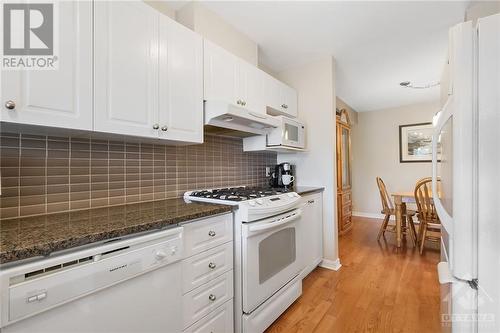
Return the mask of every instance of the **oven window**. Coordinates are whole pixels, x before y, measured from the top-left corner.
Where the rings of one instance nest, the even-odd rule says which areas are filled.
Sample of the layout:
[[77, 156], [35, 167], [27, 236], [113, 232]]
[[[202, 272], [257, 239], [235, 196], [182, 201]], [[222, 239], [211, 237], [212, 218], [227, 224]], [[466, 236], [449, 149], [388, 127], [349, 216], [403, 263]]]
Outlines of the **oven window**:
[[269, 279], [277, 274], [296, 260], [296, 255], [295, 228], [286, 228], [272, 234], [259, 243], [259, 283], [262, 284]]
[[298, 137], [299, 135], [298, 130], [298, 126], [286, 123], [285, 124], [285, 131], [284, 135], [285, 140], [289, 141], [298, 142], [299, 138]]

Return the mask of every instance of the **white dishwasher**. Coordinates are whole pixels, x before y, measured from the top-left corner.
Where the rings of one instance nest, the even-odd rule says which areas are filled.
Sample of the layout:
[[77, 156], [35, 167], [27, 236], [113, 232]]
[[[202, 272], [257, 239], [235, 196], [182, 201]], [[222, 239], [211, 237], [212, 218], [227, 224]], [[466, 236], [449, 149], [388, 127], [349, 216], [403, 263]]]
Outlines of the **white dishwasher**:
[[178, 227], [132, 238], [106, 243], [86, 249], [59, 255], [39, 261], [4, 269], [0, 273], [1, 300], [0, 305], [0, 328], [1, 333], [22, 332], [165, 332], [182, 332], [181, 281], [181, 265], [179, 261], [183, 254], [183, 227]]

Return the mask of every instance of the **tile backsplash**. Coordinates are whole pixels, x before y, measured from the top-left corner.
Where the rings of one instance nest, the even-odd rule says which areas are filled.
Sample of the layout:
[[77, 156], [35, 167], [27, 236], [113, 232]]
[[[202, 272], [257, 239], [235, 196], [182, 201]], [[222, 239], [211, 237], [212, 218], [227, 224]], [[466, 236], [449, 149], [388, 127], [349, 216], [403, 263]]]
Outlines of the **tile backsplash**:
[[0, 218], [7, 218], [88, 208], [179, 197], [187, 190], [241, 185], [254, 186], [266, 185], [265, 167], [276, 164], [276, 154], [271, 152], [243, 152], [242, 139], [207, 135], [203, 144], [188, 146], [173, 146], [162, 144], [139, 143], [81, 138], [41, 136], [26, 134], [0, 133], [0, 171], [1, 177]]

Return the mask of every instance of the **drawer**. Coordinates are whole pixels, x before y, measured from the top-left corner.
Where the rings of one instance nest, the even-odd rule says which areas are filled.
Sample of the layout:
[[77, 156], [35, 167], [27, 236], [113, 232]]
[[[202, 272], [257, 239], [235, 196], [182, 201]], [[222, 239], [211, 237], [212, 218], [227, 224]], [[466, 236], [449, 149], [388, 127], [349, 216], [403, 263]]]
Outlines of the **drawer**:
[[183, 293], [186, 293], [198, 287], [216, 277], [232, 269], [233, 267], [233, 242], [229, 242], [227, 243], [206, 251], [186, 259], [182, 261], [183, 287]]
[[351, 193], [349, 192], [344, 192], [342, 195], [342, 203], [343, 205], [351, 202], [352, 201], [351, 198]]
[[188, 328], [183, 331], [186, 333], [232, 333], [234, 329], [233, 314], [233, 300], [229, 300], [221, 306]]
[[342, 222], [343, 229], [349, 228], [350, 227], [352, 223], [352, 219], [350, 215], [348, 216], [343, 217]]
[[232, 240], [233, 236], [233, 227], [232, 214], [225, 214], [206, 219], [184, 224], [185, 243], [185, 256], [187, 257], [201, 252], [225, 243]]
[[183, 327], [186, 328], [197, 321], [204, 317], [227, 301], [233, 299], [233, 270], [231, 270], [190, 292], [183, 296]]
[[343, 205], [342, 210], [342, 212], [343, 216], [350, 215], [351, 215], [351, 211], [352, 211], [350, 202], [349, 204]]

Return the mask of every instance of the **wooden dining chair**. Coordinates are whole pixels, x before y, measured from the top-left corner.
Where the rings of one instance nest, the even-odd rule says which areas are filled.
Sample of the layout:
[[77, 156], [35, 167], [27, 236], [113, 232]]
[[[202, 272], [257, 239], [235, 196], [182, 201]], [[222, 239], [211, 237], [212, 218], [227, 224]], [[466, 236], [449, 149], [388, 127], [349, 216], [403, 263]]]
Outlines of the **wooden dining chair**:
[[[395, 216], [395, 210], [394, 206], [383, 181], [379, 176], [376, 179], [380, 195], [382, 205], [382, 209], [381, 213], [385, 215], [376, 240], [379, 240], [381, 236], [385, 234], [386, 231], [392, 232], [396, 232], [396, 225], [389, 225], [389, 221], [391, 216]], [[402, 223], [402, 233], [410, 236], [414, 245], [417, 246], [418, 244], [416, 231], [413, 219], [413, 216], [417, 213], [412, 210], [407, 210], [405, 206], [402, 217], [406, 219], [407, 223]]]
[[418, 240], [420, 248], [420, 253], [422, 255], [425, 241], [428, 240], [436, 242], [440, 242], [441, 226], [431, 195], [432, 191], [432, 178], [428, 177], [419, 180], [416, 184], [414, 194], [417, 207], [417, 216], [420, 223], [418, 235]]

